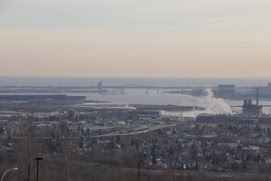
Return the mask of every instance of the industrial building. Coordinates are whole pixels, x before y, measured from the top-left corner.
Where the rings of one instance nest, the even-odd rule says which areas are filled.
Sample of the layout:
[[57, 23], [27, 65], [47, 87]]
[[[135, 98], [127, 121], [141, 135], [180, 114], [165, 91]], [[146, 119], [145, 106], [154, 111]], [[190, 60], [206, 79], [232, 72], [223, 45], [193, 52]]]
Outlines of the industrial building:
[[262, 106], [258, 104], [258, 102], [255, 104], [252, 103], [252, 100], [244, 100], [244, 101], [242, 112], [244, 116], [262, 116]]
[[233, 97], [235, 94], [235, 85], [218, 85], [217, 92], [217, 96], [223, 98]]

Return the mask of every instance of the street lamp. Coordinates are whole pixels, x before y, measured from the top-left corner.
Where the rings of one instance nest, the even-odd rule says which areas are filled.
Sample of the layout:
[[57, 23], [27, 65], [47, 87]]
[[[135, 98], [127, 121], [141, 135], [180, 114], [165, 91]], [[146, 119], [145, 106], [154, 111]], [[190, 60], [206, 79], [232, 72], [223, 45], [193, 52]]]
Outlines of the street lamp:
[[172, 175], [171, 171], [172, 173], [172, 170], [168, 161], [164, 159], [157, 159], [158, 162], [159, 160], [162, 164], [162, 162], [166, 163], [169, 173], [169, 180], [172, 181], [171, 173]]
[[18, 167], [14, 167], [14, 168], [9, 169], [5, 172], [1, 178], [1, 181], [3, 181], [4, 176], [10, 171], [14, 170], [17, 171], [18, 169]]

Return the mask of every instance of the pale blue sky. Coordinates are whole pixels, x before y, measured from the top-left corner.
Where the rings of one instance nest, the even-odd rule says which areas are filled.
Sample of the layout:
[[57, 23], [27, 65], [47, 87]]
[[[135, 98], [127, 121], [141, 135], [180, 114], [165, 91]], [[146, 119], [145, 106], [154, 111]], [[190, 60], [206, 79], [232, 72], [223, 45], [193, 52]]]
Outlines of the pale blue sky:
[[0, 75], [27, 75], [50, 76], [109, 76], [198, 77], [271, 77], [270, 69], [271, 63], [271, 1], [266, 0], [142, 0], [37, 0], [1, 0], [0, 5], [0, 60], [2, 64], [0, 68]]
[[1, 26], [4, 27], [88, 27], [127, 26], [153, 26], [170, 25], [183, 26], [183, 23], [187, 24], [206, 23], [215, 23], [219, 24], [228, 23], [270, 23], [270, 14], [271, 2], [267, 0], [193, 0], [189, 1], [185, 0], [171, 0], [167, 1], [163, 0], [75, 0], [23, 0], [2, 0], [1, 5]]

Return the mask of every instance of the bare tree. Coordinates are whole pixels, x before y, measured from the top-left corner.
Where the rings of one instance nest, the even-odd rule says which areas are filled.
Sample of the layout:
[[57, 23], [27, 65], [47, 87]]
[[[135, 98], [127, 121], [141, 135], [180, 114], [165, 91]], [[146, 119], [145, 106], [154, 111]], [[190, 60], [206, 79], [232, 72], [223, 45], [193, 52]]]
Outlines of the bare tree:
[[72, 131], [69, 127], [68, 124], [65, 123], [64, 130], [63, 130], [61, 139], [62, 153], [64, 159], [65, 169], [65, 180], [68, 181], [69, 179], [70, 166], [70, 162], [72, 159], [72, 155], [74, 144], [72, 137]]
[[32, 173], [32, 171], [35, 161], [35, 156], [37, 155], [38, 149], [38, 144], [36, 140], [36, 127], [34, 123], [33, 124], [33, 120], [32, 116], [28, 116], [27, 120], [26, 121], [22, 126], [21, 129], [22, 137], [22, 141], [20, 146], [21, 154], [21, 163], [22, 167], [21, 169], [26, 176], [26, 180], [29, 181], [30, 181]]

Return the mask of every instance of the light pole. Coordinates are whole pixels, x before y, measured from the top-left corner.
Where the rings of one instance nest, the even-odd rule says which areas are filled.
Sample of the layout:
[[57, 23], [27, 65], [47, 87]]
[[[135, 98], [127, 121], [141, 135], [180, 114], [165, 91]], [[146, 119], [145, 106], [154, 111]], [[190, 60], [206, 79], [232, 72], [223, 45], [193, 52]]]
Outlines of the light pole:
[[1, 181], [3, 181], [4, 176], [10, 171], [14, 170], [17, 171], [18, 169], [18, 167], [14, 167], [14, 168], [9, 169], [5, 172], [1, 178]]
[[166, 163], [169, 173], [169, 181], [173, 181], [172, 180], [171, 173], [172, 175], [171, 170], [172, 172], [170, 165], [168, 161], [164, 159], [158, 159], [157, 161], [163, 162]]

